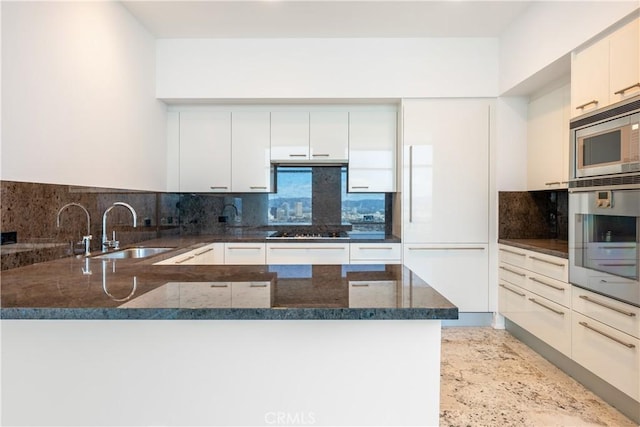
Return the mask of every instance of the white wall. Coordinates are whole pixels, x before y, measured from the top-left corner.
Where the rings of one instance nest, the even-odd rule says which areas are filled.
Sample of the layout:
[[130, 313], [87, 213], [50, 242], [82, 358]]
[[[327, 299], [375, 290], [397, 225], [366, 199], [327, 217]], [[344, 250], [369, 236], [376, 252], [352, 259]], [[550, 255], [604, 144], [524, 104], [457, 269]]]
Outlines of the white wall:
[[155, 40], [118, 2], [2, 2], [2, 116], [1, 179], [8, 180], [152, 190], [162, 190], [166, 187], [165, 105], [155, 99]]
[[284, 98], [390, 98], [413, 97], [490, 97], [498, 95], [498, 40], [490, 38], [456, 38], [412, 39], [162, 39], [157, 41], [157, 97], [163, 99], [177, 99], [228, 98], [235, 99]]
[[639, 0], [623, 1], [608, 1], [534, 1], [520, 17], [513, 22], [500, 38], [500, 94], [503, 94], [561, 58], [637, 9], [640, 5]]

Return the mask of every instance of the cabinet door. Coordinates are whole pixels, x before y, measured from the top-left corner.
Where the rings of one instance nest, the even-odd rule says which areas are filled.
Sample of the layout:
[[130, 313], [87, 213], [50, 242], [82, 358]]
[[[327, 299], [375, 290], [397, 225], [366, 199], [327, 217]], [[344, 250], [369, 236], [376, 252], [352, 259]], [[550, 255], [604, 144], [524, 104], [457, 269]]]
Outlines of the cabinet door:
[[272, 192], [272, 171], [270, 159], [270, 112], [232, 112], [232, 191], [245, 193], [256, 192]]
[[280, 161], [309, 160], [309, 113], [306, 111], [288, 111], [284, 112], [271, 112], [271, 160]]
[[396, 281], [349, 281], [349, 308], [393, 308], [398, 306], [398, 293]]
[[591, 111], [609, 104], [609, 44], [607, 39], [604, 39], [580, 51], [573, 53], [571, 68], [571, 117], [575, 117]]
[[404, 104], [403, 217], [403, 241], [410, 243], [483, 243], [488, 242], [489, 159], [490, 100], [410, 100]]
[[270, 243], [266, 245], [266, 259], [268, 264], [349, 264], [349, 243]]
[[640, 92], [640, 28], [639, 21], [637, 18], [614, 33], [609, 38], [610, 60], [609, 66], [610, 82], [609, 87], [610, 91], [611, 103], [617, 102], [636, 95]]
[[224, 264], [224, 243], [212, 243], [189, 252], [189, 258], [182, 262], [182, 265], [211, 265]]
[[349, 149], [348, 192], [396, 192], [396, 155], [397, 115], [396, 111], [351, 111], [349, 118]]
[[179, 148], [179, 186], [181, 192], [229, 192], [231, 188], [231, 114], [227, 112], [181, 112], [179, 132], [180, 137]]
[[270, 308], [272, 300], [271, 286], [270, 282], [233, 282], [231, 289], [231, 307], [236, 308]]
[[402, 251], [400, 243], [350, 243], [350, 264], [369, 264], [373, 263], [396, 264], [400, 264], [401, 262]]
[[346, 162], [348, 158], [349, 132], [349, 113], [338, 111], [312, 111], [310, 115], [310, 156], [312, 160], [321, 161], [325, 160], [327, 161]]
[[543, 190], [561, 188], [567, 188], [569, 176], [569, 153], [570, 139], [569, 130], [570, 86], [566, 85], [533, 100], [529, 104], [527, 131], [527, 157], [528, 191]]
[[404, 264], [416, 273], [432, 287], [457, 306], [461, 312], [485, 312], [489, 311], [488, 300], [488, 245], [461, 245], [444, 247], [432, 245], [409, 244], [404, 246]]
[[265, 248], [265, 243], [225, 243], [225, 254], [224, 256], [225, 264], [248, 265], [263, 265], [266, 263]]

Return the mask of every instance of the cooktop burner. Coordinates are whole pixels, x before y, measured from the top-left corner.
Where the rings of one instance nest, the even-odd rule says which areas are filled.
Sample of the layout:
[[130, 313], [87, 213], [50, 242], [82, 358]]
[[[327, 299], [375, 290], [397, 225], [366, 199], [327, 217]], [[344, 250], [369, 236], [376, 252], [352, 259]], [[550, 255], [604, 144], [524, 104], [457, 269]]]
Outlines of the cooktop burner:
[[349, 237], [347, 233], [343, 231], [337, 231], [333, 232], [276, 232], [267, 238], [269, 239], [348, 239]]

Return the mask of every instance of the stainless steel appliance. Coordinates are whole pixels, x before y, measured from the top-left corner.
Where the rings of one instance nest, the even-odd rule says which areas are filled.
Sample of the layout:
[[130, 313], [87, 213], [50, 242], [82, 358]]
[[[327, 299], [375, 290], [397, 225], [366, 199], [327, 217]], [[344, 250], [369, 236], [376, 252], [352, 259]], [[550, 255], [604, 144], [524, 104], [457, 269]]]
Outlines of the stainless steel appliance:
[[598, 113], [586, 118], [582, 117], [572, 121], [570, 126], [572, 135], [572, 175], [576, 178], [581, 178], [615, 174], [640, 172], [640, 99], [630, 102], [626, 102], [611, 109]]
[[572, 121], [570, 126], [573, 138], [572, 151], [572, 178], [569, 183], [569, 280], [573, 284], [619, 300], [640, 306], [640, 99], [636, 99], [587, 117]]

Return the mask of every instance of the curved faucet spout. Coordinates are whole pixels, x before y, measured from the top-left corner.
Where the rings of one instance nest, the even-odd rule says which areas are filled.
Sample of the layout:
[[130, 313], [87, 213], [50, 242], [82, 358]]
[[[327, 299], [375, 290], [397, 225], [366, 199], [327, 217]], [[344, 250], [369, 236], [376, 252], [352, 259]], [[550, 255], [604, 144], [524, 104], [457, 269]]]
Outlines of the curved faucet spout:
[[87, 209], [82, 205], [78, 203], [72, 202], [66, 204], [60, 208], [57, 214], [56, 223], [56, 225], [59, 229], [60, 225], [60, 217], [62, 212], [66, 209], [72, 206], [76, 206], [80, 208], [85, 212], [87, 219], [87, 235], [88, 237], [91, 233], [90, 228], [90, 215]]
[[122, 206], [127, 208], [131, 212], [133, 220], [133, 227], [136, 228], [137, 226], [137, 214], [135, 210], [132, 206], [127, 203], [123, 202], [115, 202], [108, 208], [107, 208], [103, 214], [102, 223], [102, 242], [103, 252], [112, 246], [115, 250], [119, 248], [119, 242], [115, 238], [115, 231], [113, 231], [113, 240], [108, 240], [107, 235], [107, 214], [114, 208], [118, 206]]
[[90, 240], [92, 239], [90, 221], [90, 215], [87, 209], [82, 205], [78, 203], [72, 202], [68, 203], [60, 208], [57, 214], [56, 225], [59, 229], [60, 225], [60, 217], [62, 212], [66, 209], [72, 206], [76, 206], [80, 208], [85, 212], [87, 219], [87, 234], [82, 237], [82, 242], [85, 247], [85, 256], [90, 256]]

